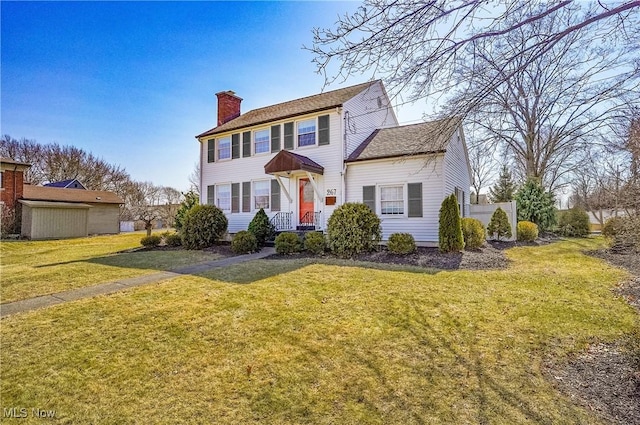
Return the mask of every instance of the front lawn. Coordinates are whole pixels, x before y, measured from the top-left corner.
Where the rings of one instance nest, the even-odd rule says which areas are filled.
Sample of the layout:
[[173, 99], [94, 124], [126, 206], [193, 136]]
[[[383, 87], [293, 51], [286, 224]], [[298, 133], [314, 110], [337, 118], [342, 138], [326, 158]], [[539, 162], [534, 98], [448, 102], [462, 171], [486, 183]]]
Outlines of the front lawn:
[[[113, 294], [4, 318], [1, 329], [1, 405], [54, 410], [60, 423], [89, 424], [156, 423], [303, 424], [599, 424], [592, 411], [579, 406], [557, 391], [544, 372], [544, 363], [551, 357], [559, 361], [593, 343], [612, 341], [632, 332], [637, 325], [635, 312], [610, 290], [626, 273], [579, 252], [596, 247], [598, 241], [573, 241], [507, 250], [508, 270], [427, 272], [384, 270], [349, 261], [319, 264], [310, 259], [290, 260], [260, 260]], [[39, 423], [32, 417], [14, 423]]]
[[141, 233], [122, 234], [73, 239], [46, 241], [3, 241], [0, 245], [1, 283], [1, 302], [4, 303], [62, 291], [155, 272], [217, 259], [219, 255], [198, 251], [145, 251], [118, 254], [118, 252], [141, 246], [140, 239], [145, 235]]

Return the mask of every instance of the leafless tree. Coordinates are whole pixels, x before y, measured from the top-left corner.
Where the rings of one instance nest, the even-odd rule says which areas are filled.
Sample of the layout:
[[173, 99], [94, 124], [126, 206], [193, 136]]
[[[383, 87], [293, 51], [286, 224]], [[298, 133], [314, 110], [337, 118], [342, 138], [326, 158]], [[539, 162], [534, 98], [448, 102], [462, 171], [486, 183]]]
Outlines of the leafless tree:
[[200, 164], [201, 163], [197, 162], [194, 164], [194, 168], [192, 172], [188, 177], [190, 185], [189, 191], [193, 192], [199, 196], [200, 194]]
[[487, 151], [483, 144], [479, 143], [468, 143], [468, 154], [472, 175], [472, 187], [476, 195], [475, 203], [479, 203], [479, 198], [482, 189], [487, 187], [488, 183], [492, 181], [495, 178], [498, 167], [494, 159]]

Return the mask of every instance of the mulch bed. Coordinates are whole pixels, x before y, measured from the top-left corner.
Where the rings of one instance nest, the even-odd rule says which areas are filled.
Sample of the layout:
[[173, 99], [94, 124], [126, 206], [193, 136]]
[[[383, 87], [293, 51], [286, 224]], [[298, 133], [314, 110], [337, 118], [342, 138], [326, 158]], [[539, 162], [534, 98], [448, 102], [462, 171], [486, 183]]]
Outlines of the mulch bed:
[[[638, 364], [638, 353], [631, 355], [628, 350], [627, 342], [621, 341], [613, 344], [597, 344], [590, 346], [587, 351], [576, 356], [565, 364], [555, 364], [551, 362], [548, 366], [550, 378], [558, 388], [582, 405], [595, 412], [604, 419], [614, 424], [627, 425], [640, 425], [640, 364]], [[603, 259], [616, 266], [627, 269], [634, 276], [620, 285], [615, 292], [626, 299], [640, 314], [640, 256], [636, 254], [622, 254], [604, 250], [586, 253], [595, 257]], [[639, 343], [637, 342], [632, 345], [637, 347]]]

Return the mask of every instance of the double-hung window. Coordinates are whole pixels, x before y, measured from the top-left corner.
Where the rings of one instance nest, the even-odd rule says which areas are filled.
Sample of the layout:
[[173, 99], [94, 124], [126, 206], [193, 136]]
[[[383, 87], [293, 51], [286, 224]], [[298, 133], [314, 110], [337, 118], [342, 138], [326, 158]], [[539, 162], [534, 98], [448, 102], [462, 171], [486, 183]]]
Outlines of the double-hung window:
[[262, 180], [260, 181], [253, 181], [253, 199], [254, 209], [258, 210], [259, 208], [269, 209], [270, 191], [270, 180]]
[[231, 138], [230, 137], [226, 137], [218, 139], [218, 147], [217, 151], [219, 160], [228, 159], [232, 158], [231, 157]]
[[306, 120], [304, 121], [298, 122], [298, 131], [297, 135], [298, 139], [298, 147], [316, 145], [316, 118], [313, 119]]
[[270, 148], [270, 138], [269, 129], [259, 130], [254, 132], [254, 153], [256, 154], [265, 153], [269, 152]]
[[404, 185], [389, 185], [380, 187], [380, 213], [384, 216], [397, 216], [404, 215]]
[[221, 185], [216, 185], [216, 204], [221, 210], [226, 211], [231, 211], [231, 184], [223, 184]]

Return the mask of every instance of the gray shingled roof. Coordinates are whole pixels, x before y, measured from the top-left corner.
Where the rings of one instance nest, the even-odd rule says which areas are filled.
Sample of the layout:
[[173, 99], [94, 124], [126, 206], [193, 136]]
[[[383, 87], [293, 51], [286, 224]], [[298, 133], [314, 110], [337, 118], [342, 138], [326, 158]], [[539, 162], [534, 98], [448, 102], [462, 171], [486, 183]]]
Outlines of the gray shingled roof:
[[230, 121], [222, 125], [209, 130], [196, 136], [198, 138], [221, 133], [246, 127], [266, 123], [277, 120], [284, 119], [307, 113], [311, 113], [338, 107], [378, 81], [373, 81], [310, 96], [274, 105], [249, 111]]
[[379, 129], [375, 130], [348, 158], [347, 162], [415, 155], [421, 154], [445, 152], [446, 146], [454, 132], [459, 126], [462, 121], [458, 118], [449, 118], [425, 123]]

